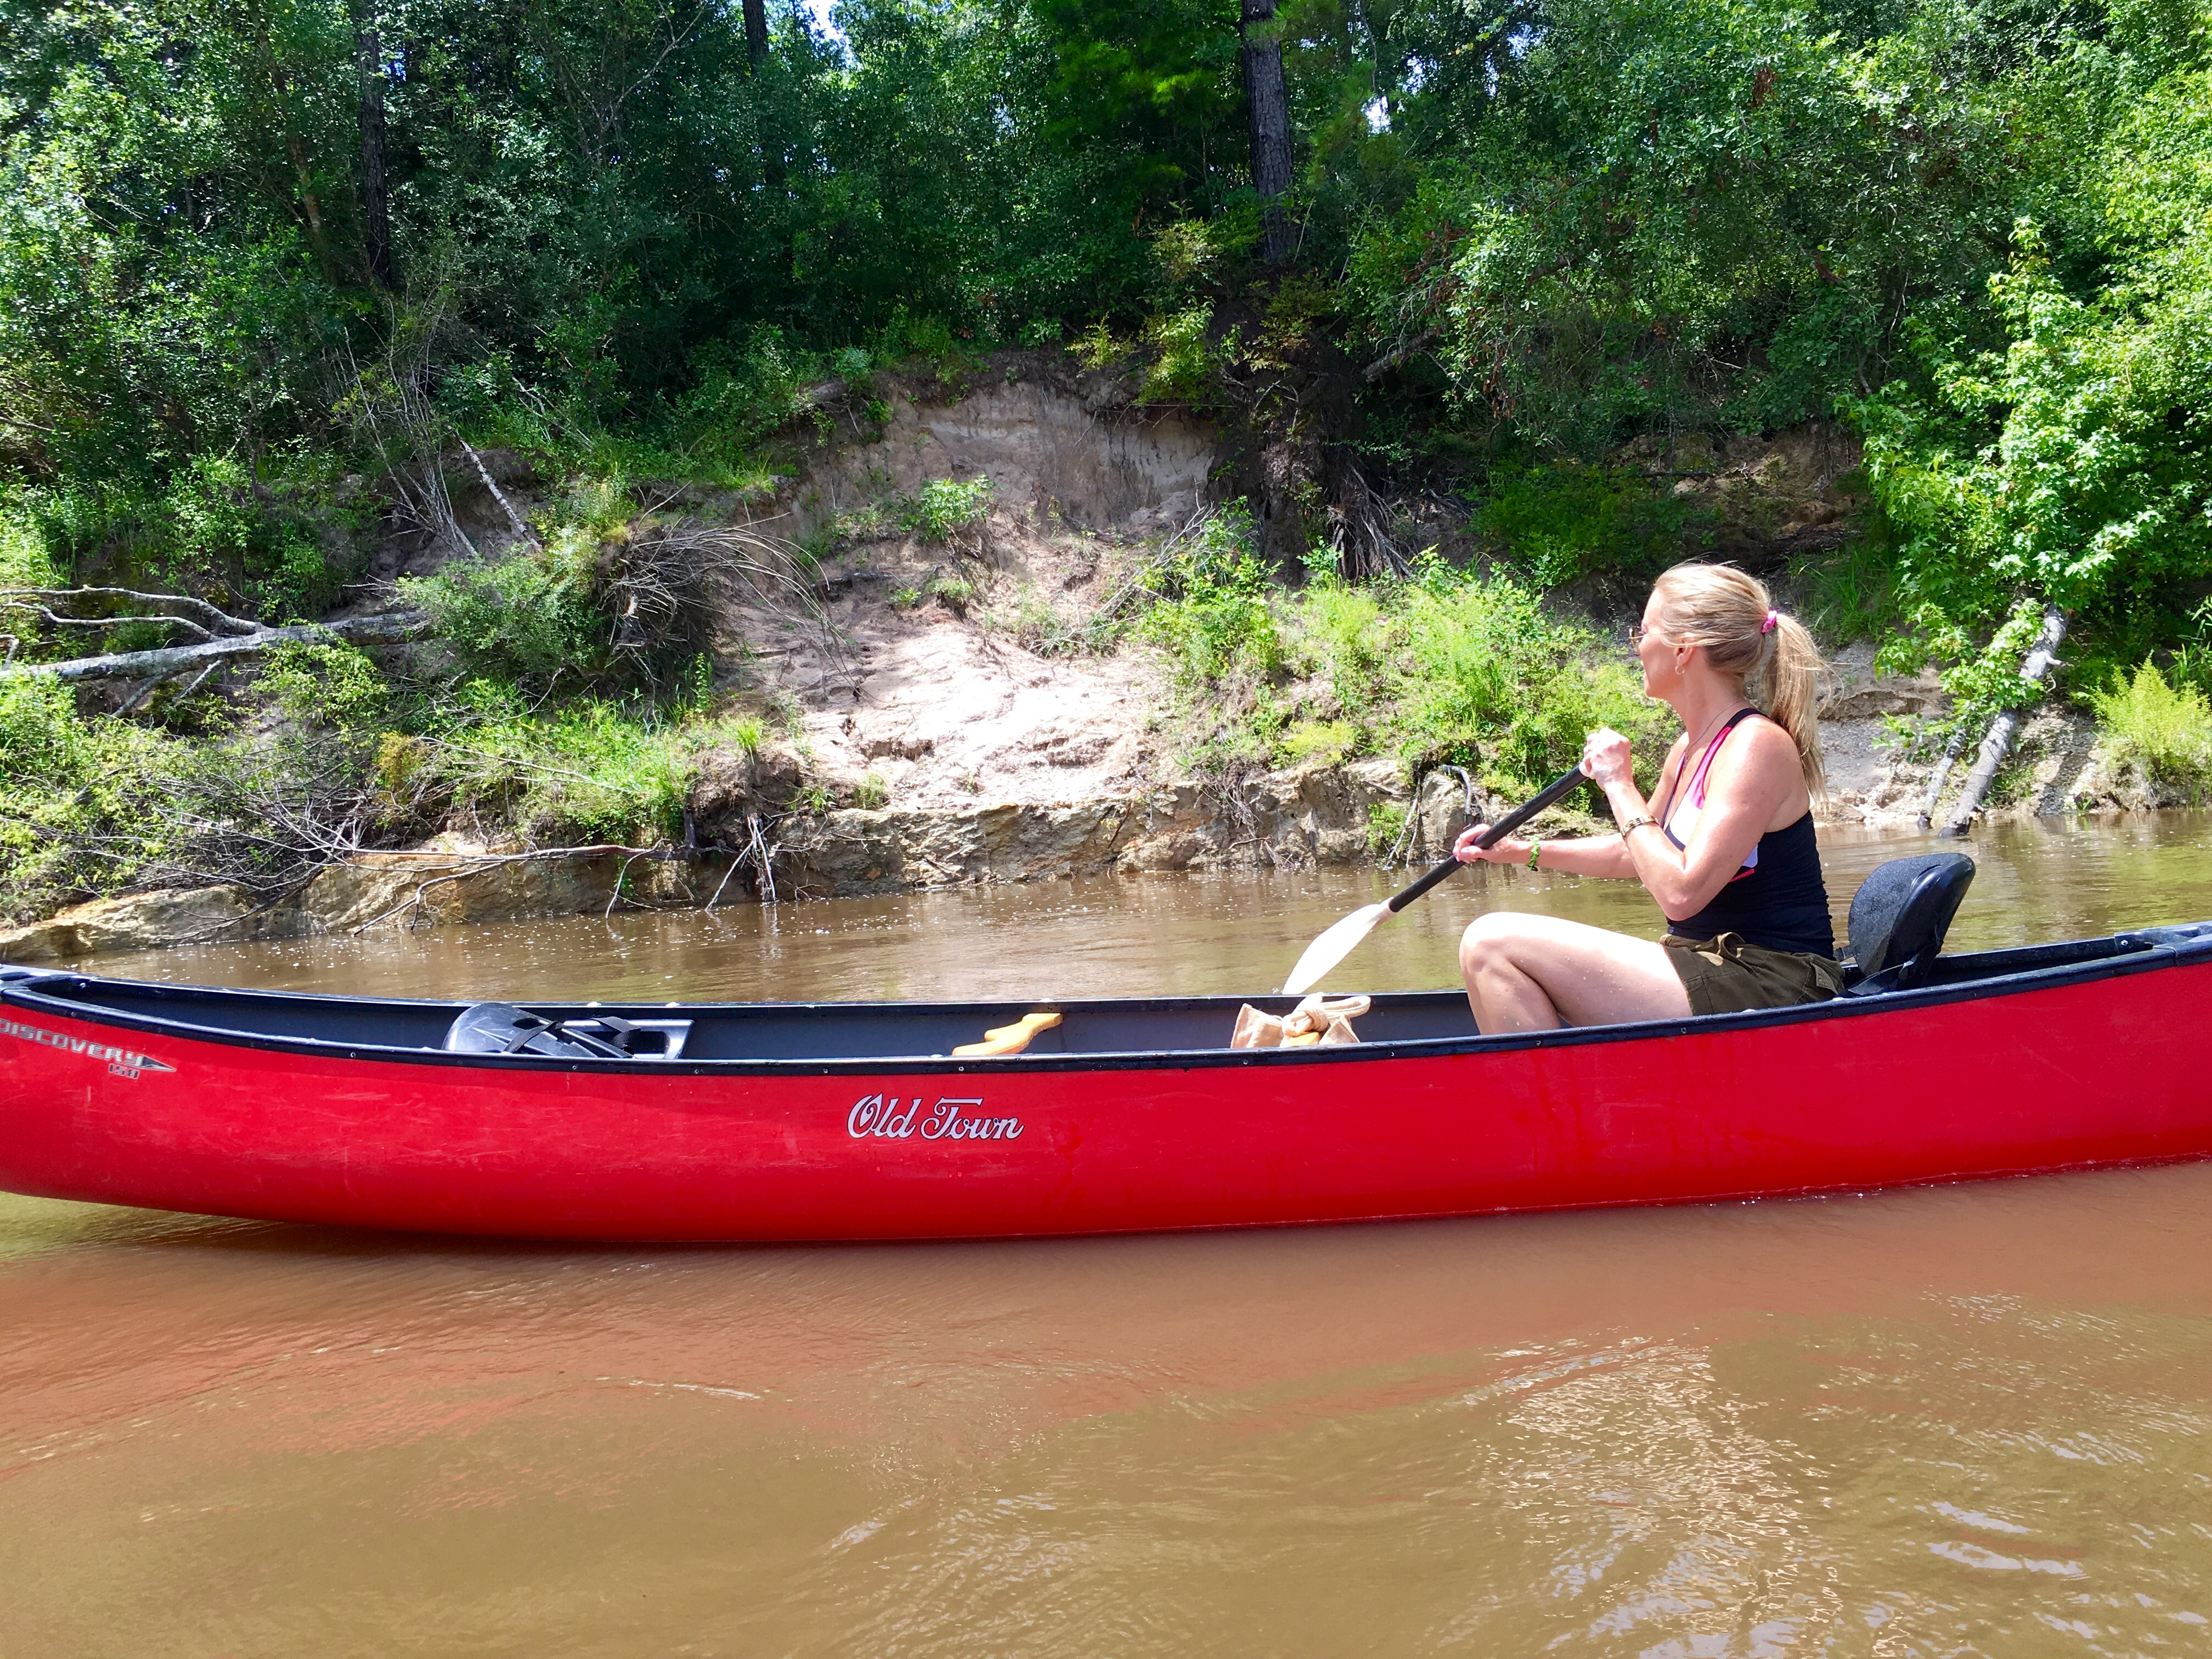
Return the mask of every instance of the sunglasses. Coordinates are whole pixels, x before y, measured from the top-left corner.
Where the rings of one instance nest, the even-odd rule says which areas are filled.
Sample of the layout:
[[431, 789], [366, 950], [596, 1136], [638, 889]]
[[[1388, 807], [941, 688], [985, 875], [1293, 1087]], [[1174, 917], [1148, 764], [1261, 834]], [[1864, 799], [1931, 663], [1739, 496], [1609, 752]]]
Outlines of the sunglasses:
[[1646, 638], [1658, 631], [1656, 628], [1649, 627], [1640, 620], [1626, 625], [1626, 633], [1627, 641], [1632, 649], [1638, 648]]

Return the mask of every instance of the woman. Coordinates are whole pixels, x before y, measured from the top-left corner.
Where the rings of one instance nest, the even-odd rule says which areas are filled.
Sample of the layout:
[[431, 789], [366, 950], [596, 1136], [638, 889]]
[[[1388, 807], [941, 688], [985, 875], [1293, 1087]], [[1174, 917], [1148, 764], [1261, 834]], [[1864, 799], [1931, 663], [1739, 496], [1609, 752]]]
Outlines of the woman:
[[1571, 840], [1507, 839], [1486, 850], [1474, 846], [1485, 824], [1466, 830], [1454, 847], [1457, 858], [1642, 881], [1670, 922], [1662, 944], [1550, 917], [1500, 911], [1480, 918], [1468, 929], [1460, 951], [1463, 975], [1480, 1029], [1486, 1034], [1675, 1018], [1824, 1000], [1842, 989], [1812, 817], [1813, 800], [1826, 794], [1814, 708], [1820, 657], [1804, 628], [1773, 609], [1765, 586], [1733, 567], [1686, 563], [1661, 575], [1632, 638], [1644, 668], [1645, 694], [1669, 704], [1684, 726], [1647, 804], [1632, 779], [1630, 741], [1609, 729], [1589, 735], [1581, 767], [1605, 792], [1620, 832]]

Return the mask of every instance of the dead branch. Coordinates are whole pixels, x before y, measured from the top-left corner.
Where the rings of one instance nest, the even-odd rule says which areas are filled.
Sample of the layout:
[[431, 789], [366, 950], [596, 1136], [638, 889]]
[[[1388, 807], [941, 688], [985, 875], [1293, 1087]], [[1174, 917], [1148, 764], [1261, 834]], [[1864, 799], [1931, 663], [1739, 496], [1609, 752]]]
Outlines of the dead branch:
[[211, 603], [188, 594], [149, 592], [117, 587], [81, 586], [66, 588], [0, 588], [0, 599], [11, 609], [36, 609], [36, 604], [12, 602], [64, 601], [109, 598], [137, 604], [172, 606], [198, 613], [210, 626], [179, 617], [137, 615], [91, 618], [70, 617], [64, 620], [92, 624], [112, 624], [127, 621], [173, 622], [198, 630], [209, 638], [214, 631], [233, 635], [252, 633], [263, 624], [230, 615]]
[[1428, 349], [1441, 337], [1439, 331], [1431, 329], [1403, 343], [1366, 367], [1363, 372], [1363, 379], [1370, 385], [1402, 363]]
[[[1992, 721], [1973, 766], [1941, 833], [1947, 836], [1964, 836], [2010, 748], [2021, 719], [2018, 708], [2001, 709]], [[2069, 616], [2054, 604], [2045, 604], [2040, 630], [2025, 656], [2019, 677], [2031, 685], [2040, 685], [2057, 663], [2057, 653], [2066, 636]]]
[[68, 682], [151, 676], [167, 678], [198, 666], [258, 655], [282, 645], [324, 643], [329, 641], [395, 640], [409, 637], [425, 629], [428, 619], [419, 613], [402, 612], [338, 620], [331, 623], [264, 629], [246, 635], [217, 639], [201, 644], [116, 653], [48, 663], [0, 665], [0, 676], [45, 676]]
[[495, 480], [479, 453], [465, 439], [456, 433], [456, 439], [489, 491], [506, 514], [517, 534], [534, 549], [542, 549], [543, 544]]

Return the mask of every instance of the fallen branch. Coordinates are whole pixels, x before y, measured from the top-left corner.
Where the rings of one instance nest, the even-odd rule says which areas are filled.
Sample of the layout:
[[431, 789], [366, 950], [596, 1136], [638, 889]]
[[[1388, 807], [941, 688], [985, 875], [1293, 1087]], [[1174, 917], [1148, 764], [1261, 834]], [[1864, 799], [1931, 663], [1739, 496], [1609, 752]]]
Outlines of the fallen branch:
[[187, 594], [152, 593], [118, 587], [88, 586], [66, 588], [0, 588], [0, 599], [11, 609], [44, 609], [34, 602], [95, 599], [117, 599], [141, 604], [174, 606], [198, 613], [211, 627], [172, 616], [134, 616], [100, 617], [52, 617], [48, 619], [79, 625], [116, 625], [127, 621], [169, 622], [189, 627], [210, 638], [216, 631], [228, 635], [248, 635], [257, 630], [261, 624], [230, 615], [211, 603]]
[[518, 535], [534, 549], [542, 549], [543, 544], [495, 480], [480, 455], [468, 441], [456, 434], [456, 438], [487, 489], [505, 513]]
[[1440, 338], [1440, 332], [1431, 329], [1405, 342], [1365, 368], [1363, 373], [1363, 379], [1370, 385], [1407, 360], [1426, 350]]
[[[1956, 803], [1941, 833], [1948, 836], [1964, 836], [2010, 749], [2020, 723], [2020, 711], [2008, 708], [2001, 710], [1994, 719]], [[2067, 630], [2067, 616], [2055, 605], [2045, 605], [2041, 630], [2023, 660], [2020, 678], [2032, 684], [2040, 684], [2057, 662], [2057, 653]]]
[[334, 638], [343, 641], [403, 639], [422, 632], [429, 620], [421, 613], [404, 612], [344, 619], [337, 622], [264, 629], [248, 635], [217, 639], [195, 645], [122, 653], [48, 663], [13, 663], [0, 668], [0, 675], [49, 677], [66, 682], [148, 677], [167, 678], [199, 665], [258, 655], [285, 644], [324, 642]]
[[1966, 727], [1964, 711], [1960, 711], [1960, 715], [1948, 739], [1940, 760], [1932, 775], [1925, 798], [1917, 820], [1918, 827], [1925, 829], [1930, 825], [1934, 811], [1940, 799], [1943, 787], [1962, 745]]

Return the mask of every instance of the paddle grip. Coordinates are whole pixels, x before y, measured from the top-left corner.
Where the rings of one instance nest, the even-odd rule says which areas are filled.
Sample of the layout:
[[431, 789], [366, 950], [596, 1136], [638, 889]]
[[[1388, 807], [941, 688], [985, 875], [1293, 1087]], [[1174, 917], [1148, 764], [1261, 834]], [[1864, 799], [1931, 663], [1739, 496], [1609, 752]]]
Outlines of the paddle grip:
[[[1486, 849], [1510, 836], [1529, 819], [1553, 804], [1587, 779], [1578, 765], [1553, 781], [1534, 798], [1490, 827], [1475, 844]], [[1387, 909], [1395, 915], [1462, 866], [1454, 855], [1437, 864], [1387, 902]]]

